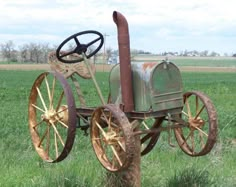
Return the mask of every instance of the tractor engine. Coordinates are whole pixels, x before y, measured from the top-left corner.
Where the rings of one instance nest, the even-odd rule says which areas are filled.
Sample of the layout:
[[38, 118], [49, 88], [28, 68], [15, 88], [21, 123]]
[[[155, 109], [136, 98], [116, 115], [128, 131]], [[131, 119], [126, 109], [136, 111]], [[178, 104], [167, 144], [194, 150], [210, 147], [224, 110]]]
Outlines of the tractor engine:
[[[163, 111], [173, 109], [170, 113], [181, 112], [183, 105], [183, 96], [182, 89], [183, 91], [182, 81], [179, 69], [173, 63], [165, 61], [160, 62], [162, 63], [152, 62], [135, 62], [131, 63], [132, 84], [134, 108], [135, 112], [142, 112], [146, 111], [152, 112]], [[120, 64], [116, 64], [112, 69], [110, 73], [109, 82], [110, 86], [111, 102], [117, 104], [122, 103], [121, 85], [120, 78]]]

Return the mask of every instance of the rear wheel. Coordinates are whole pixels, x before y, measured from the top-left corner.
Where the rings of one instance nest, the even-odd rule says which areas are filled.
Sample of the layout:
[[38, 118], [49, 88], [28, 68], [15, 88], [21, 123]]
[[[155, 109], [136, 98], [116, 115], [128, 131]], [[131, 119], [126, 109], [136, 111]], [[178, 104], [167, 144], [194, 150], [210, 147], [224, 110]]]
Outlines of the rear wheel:
[[63, 76], [58, 73], [54, 72], [53, 73], [45, 72], [40, 75], [35, 81], [32, 87], [29, 99], [28, 113], [29, 123], [29, 128], [33, 144], [37, 152], [42, 159], [48, 162], [58, 162], [66, 158], [72, 148], [75, 136], [76, 126], [76, 113], [75, 104], [71, 89]]
[[191, 156], [200, 156], [205, 155], [210, 152], [214, 145], [216, 141], [217, 135], [217, 116], [216, 111], [211, 101], [207, 96], [200, 92], [195, 91], [191, 92], [184, 93], [184, 107], [181, 115], [183, 120], [188, 123], [187, 127], [179, 128], [174, 129], [176, 139], [181, 149], [187, 154]]
[[[143, 156], [147, 154], [153, 149], [157, 142], [160, 136], [161, 132], [157, 132], [155, 133], [148, 133], [140, 136], [141, 142], [141, 155]], [[151, 118], [147, 118], [149, 119], [143, 120], [141, 123], [141, 127], [139, 128], [146, 130], [152, 129], [156, 129], [160, 127], [164, 119], [165, 118], [155, 118], [157, 119]]]

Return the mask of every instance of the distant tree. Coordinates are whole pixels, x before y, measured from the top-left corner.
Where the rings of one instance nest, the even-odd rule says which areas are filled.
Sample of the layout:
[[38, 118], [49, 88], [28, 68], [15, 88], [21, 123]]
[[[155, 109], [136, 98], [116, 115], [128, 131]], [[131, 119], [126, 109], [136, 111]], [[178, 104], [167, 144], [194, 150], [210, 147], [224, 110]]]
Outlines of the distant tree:
[[218, 52], [217, 54], [215, 51], [213, 51], [208, 55], [212, 57], [220, 56]]
[[42, 44], [31, 43], [29, 44], [25, 44], [19, 47], [19, 53], [20, 59], [22, 62], [26, 62], [43, 63], [47, 63], [48, 53], [54, 49], [50, 48], [48, 43]]
[[51, 50], [52, 51], [54, 50], [48, 46], [50, 45], [47, 43], [43, 43], [45, 44], [41, 44], [41, 52], [40, 59], [40, 63], [47, 63], [48, 59], [48, 54]]
[[113, 51], [111, 47], [108, 47], [106, 50], [106, 55], [107, 59], [105, 60], [108, 60], [112, 55]]
[[236, 57], [236, 53], [231, 56]]
[[28, 58], [28, 54], [27, 56], [28, 50], [28, 45], [24, 44], [25, 45], [19, 46], [19, 51], [20, 61], [24, 63], [27, 62]]
[[229, 56], [228, 53], [224, 53], [225, 58], [226, 57]]
[[16, 62], [17, 60], [17, 51], [15, 50], [15, 46], [13, 42], [13, 41], [10, 40], [5, 43], [0, 45], [3, 58], [5, 58], [8, 62], [12, 61]]
[[185, 50], [184, 49], [183, 56], [188, 56], [188, 52], [189, 51]]
[[201, 54], [199, 55], [204, 56], [208, 56], [208, 50], [205, 50], [199, 53]]
[[137, 57], [138, 54], [138, 50], [134, 49], [131, 49], [130, 51], [130, 55], [131, 61], [133, 61], [136, 55]]

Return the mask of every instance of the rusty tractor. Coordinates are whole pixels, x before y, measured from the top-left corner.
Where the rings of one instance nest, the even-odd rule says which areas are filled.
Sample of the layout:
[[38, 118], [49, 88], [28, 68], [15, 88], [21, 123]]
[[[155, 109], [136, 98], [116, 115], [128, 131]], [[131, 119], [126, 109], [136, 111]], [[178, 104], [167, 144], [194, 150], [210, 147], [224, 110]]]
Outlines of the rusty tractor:
[[[40, 74], [33, 84], [30, 94], [28, 108], [29, 128], [33, 144], [40, 157], [47, 162], [55, 163], [61, 161], [67, 157], [73, 146], [77, 128], [84, 131], [89, 131], [92, 146], [97, 157], [103, 167], [112, 172], [116, 172], [126, 169], [133, 159], [135, 142], [135, 137], [139, 135], [141, 146], [141, 156], [149, 153], [156, 144], [162, 131], [173, 132], [177, 142], [182, 151], [193, 157], [205, 155], [210, 152], [216, 142], [217, 134], [217, 116], [216, 111], [210, 99], [204, 94], [198, 91], [191, 91], [184, 93], [180, 71], [175, 64], [166, 60], [157, 63], [143, 62], [130, 62], [130, 50], [128, 24], [126, 18], [120, 13], [114, 10], [113, 19], [117, 27], [120, 63], [114, 66], [110, 72], [109, 81], [109, 98], [105, 101], [95, 76], [95, 66], [90, 60], [102, 47], [104, 39], [102, 34], [92, 30], [80, 32], [71, 36], [61, 43], [56, 51], [49, 54], [48, 60], [52, 71]], [[86, 83], [79, 83], [78, 78], [87, 80], [91, 78], [102, 105], [89, 107], [82, 91], [82, 86], [88, 87]], [[77, 95], [79, 99], [77, 105], [73, 95]]]

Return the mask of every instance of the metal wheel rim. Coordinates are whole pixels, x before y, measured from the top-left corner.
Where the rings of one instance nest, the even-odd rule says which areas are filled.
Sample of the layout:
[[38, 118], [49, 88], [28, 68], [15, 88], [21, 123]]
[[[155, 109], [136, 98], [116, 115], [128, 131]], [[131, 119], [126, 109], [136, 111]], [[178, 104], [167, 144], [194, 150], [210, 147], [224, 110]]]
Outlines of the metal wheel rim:
[[[186, 121], [190, 123], [189, 127], [179, 128], [174, 129], [175, 136], [178, 143], [181, 149], [187, 154], [191, 156], [201, 156], [205, 155], [210, 152], [214, 145], [216, 141], [217, 135], [217, 116], [216, 111], [209, 97], [202, 93], [197, 91], [191, 91], [193, 92], [188, 92], [184, 94], [184, 103], [186, 107], [187, 111], [187, 112], [183, 110], [181, 116], [185, 116], [190, 120]], [[192, 100], [194, 101], [195, 99], [196, 110], [195, 117], [191, 112], [189, 101], [191, 96], [195, 97], [196, 98]], [[186, 128], [189, 129], [189, 133], [186, 134], [188, 135], [183, 135]], [[199, 135], [199, 142], [195, 142], [194, 138]], [[196, 145], [202, 146], [199, 149], [199, 151], [195, 151], [196, 149]], [[205, 119], [207, 115], [208, 120], [205, 120]], [[199, 133], [195, 136], [195, 132]], [[191, 113], [192, 117], [189, 117]], [[205, 118], [201, 117], [205, 115]], [[208, 131], [204, 130], [208, 128]], [[202, 105], [200, 103], [201, 101]]]
[[[71, 91], [70, 87], [64, 77], [57, 72], [45, 72], [38, 76], [33, 85], [31, 91], [29, 99], [28, 113], [29, 123], [29, 128], [33, 144], [37, 152], [42, 159], [48, 162], [54, 163], [61, 161], [67, 157], [72, 148], [75, 136], [76, 126], [76, 112], [74, 98]], [[50, 108], [55, 108], [51, 106], [54, 104], [53, 99], [56, 97], [54, 93], [55, 88], [59, 82], [61, 89], [62, 93], [60, 97], [66, 102], [66, 105], [62, 104], [62, 101], [58, 101], [57, 106], [54, 113], [55, 121], [52, 121], [52, 117], [48, 117], [47, 122], [45, 117], [40, 117], [44, 119], [39, 119], [38, 115], [45, 116], [48, 114], [47, 109], [49, 112], [49, 106], [50, 104]], [[50, 147], [52, 145], [50, 136], [51, 132], [55, 132], [54, 133], [55, 156], [51, 156]], [[47, 96], [43, 96], [40, 90], [44, 83], [48, 91]], [[59, 127], [55, 126], [58, 122], [61, 126], [66, 125], [68, 127], [60, 127], [65, 128], [65, 132], [63, 129], [63, 138], [59, 131]], [[47, 80], [48, 76], [53, 76], [52, 88]], [[41, 103], [45, 103], [44, 107], [37, 107], [37, 97]], [[39, 128], [46, 128], [45, 132], [42, 136], [39, 132], [41, 129]], [[44, 100], [48, 96], [49, 105]], [[57, 146], [58, 140], [62, 144]], [[45, 146], [43, 148], [43, 144], [46, 144], [46, 149]], [[66, 122], [62, 121], [66, 119]], [[52, 123], [56, 123], [53, 126]], [[65, 108], [62, 110], [63, 106]], [[51, 97], [50, 99], [49, 94]]]
[[[110, 104], [100, 107], [95, 110], [91, 119], [91, 124], [90, 133], [92, 145], [96, 155], [103, 167], [109, 171], [114, 172], [121, 171], [127, 168], [131, 162], [134, 154], [134, 138], [132, 135], [132, 127], [124, 113], [114, 104]], [[110, 149], [112, 155], [109, 155], [107, 149]], [[104, 113], [109, 113], [108, 115]]]
[[[148, 142], [144, 148], [143, 148], [141, 152], [141, 156], [143, 156], [147, 154], [153, 149], [157, 142], [160, 136], [161, 132], [156, 132], [158, 133], [152, 134], [148, 133], [141, 137], [141, 145], [142, 147], [147, 140]], [[161, 123], [163, 122], [164, 118], [159, 118], [155, 119], [154, 123], [151, 127], [150, 129], [154, 129], [160, 127]]]

